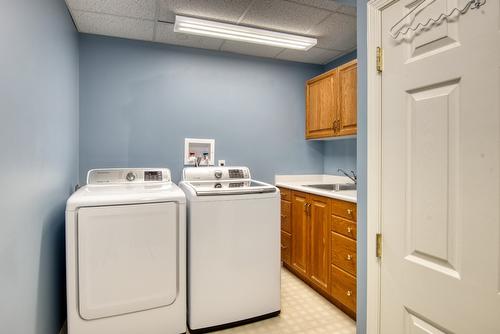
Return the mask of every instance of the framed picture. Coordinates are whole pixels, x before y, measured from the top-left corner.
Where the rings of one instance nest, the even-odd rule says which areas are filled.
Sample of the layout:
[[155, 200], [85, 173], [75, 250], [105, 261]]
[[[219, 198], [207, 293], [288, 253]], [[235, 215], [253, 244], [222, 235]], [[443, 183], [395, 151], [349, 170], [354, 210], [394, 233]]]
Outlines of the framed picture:
[[214, 154], [215, 150], [215, 139], [205, 139], [185, 138], [184, 164], [193, 166], [198, 164], [200, 166], [214, 166], [215, 156]]

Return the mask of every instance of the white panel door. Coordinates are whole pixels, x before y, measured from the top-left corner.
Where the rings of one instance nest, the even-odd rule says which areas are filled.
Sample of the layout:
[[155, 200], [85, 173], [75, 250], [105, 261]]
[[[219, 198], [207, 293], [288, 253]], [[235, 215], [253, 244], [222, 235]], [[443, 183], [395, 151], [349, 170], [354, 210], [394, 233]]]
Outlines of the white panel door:
[[[490, 0], [482, 7], [394, 40], [388, 32], [395, 23], [421, 1], [395, 1], [382, 12], [382, 46], [384, 50], [384, 70], [382, 74], [382, 214], [383, 253], [381, 268], [381, 334], [419, 333], [490, 334], [500, 333], [500, 196], [499, 166], [500, 156], [500, 14], [499, 0]], [[415, 26], [465, 3], [465, 0], [428, 0], [403, 23]]]
[[169, 305], [175, 301], [178, 290], [178, 216], [176, 203], [148, 204], [82, 208], [78, 210], [78, 275], [79, 311], [82, 318], [88, 320], [128, 313]]

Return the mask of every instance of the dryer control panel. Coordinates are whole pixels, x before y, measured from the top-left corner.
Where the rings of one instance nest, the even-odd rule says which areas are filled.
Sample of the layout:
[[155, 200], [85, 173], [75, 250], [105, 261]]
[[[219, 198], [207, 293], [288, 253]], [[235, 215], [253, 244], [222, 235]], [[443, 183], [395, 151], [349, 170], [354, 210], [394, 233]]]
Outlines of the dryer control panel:
[[87, 175], [87, 184], [124, 184], [129, 183], [133, 184], [138, 183], [146, 183], [169, 182], [171, 181], [171, 177], [170, 170], [166, 168], [111, 168], [109, 169], [94, 169], [89, 171]]

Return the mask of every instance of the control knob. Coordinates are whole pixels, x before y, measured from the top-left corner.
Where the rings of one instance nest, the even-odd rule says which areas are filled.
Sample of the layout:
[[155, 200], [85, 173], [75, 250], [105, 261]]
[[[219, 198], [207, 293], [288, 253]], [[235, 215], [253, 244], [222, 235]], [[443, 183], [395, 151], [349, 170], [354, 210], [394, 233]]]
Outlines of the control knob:
[[214, 175], [216, 179], [220, 179], [221, 178], [223, 174], [222, 171], [218, 170], [216, 171], [215, 171]]
[[130, 180], [130, 182], [135, 180], [136, 179], [136, 175], [132, 172], [128, 172], [130, 173], [127, 173], [126, 178], [129, 182]]

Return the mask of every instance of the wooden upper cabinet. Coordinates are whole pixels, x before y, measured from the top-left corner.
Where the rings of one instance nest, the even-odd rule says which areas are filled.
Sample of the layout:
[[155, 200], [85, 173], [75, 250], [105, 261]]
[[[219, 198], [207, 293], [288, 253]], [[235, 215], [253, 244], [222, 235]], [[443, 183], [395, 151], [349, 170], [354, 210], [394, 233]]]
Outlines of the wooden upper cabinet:
[[340, 92], [338, 114], [338, 135], [340, 136], [356, 134], [357, 130], [357, 60], [355, 60], [338, 67]]
[[306, 139], [315, 139], [349, 135], [356, 135], [357, 127], [357, 59], [331, 70], [307, 81], [306, 86]]
[[329, 220], [330, 212], [330, 200], [324, 197], [312, 195], [311, 194], [309, 202], [310, 204], [310, 241], [309, 276], [313, 283], [325, 291], [328, 291], [329, 285], [329, 266], [330, 262], [329, 251], [329, 240], [328, 240], [330, 232]]
[[335, 72], [329, 72], [308, 81], [306, 91], [306, 107], [307, 111], [306, 116], [306, 138], [319, 138], [332, 136], [334, 133], [334, 121], [336, 117], [338, 105], [335, 92], [338, 91], [338, 74]]
[[307, 275], [308, 251], [308, 219], [307, 208], [308, 210], [307, 195], [303, 193], [293, 191], [291, 196], [292, 208], [292, 212], [291, 217], [293, 238], [292, 236], [291, 263], [292, 267], [303, 275]]

